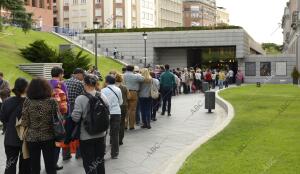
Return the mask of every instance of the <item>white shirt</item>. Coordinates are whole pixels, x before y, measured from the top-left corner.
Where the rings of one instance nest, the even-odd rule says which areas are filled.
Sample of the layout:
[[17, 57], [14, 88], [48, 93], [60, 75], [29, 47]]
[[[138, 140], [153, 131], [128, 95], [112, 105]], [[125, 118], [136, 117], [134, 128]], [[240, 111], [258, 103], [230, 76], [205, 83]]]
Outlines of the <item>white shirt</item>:
[[[108, 85], [107, 87], [101, 90], [101, 91], [106, 97], [109, 103], [109, 106], [110, 114], [121, 114], [121, 110], [120, 105], [122, 105], [123, 102], [122, 95], [120, 88], [114, 85]], [[110, 88], [112, 89], [109, 89]]]
[[196, 80], [201, 80], [201, 73], [195, 73], [195, 76]]
[[233, 77], [234, 76], [234, 72], [231, 70], [229, 70], [229, 77]]

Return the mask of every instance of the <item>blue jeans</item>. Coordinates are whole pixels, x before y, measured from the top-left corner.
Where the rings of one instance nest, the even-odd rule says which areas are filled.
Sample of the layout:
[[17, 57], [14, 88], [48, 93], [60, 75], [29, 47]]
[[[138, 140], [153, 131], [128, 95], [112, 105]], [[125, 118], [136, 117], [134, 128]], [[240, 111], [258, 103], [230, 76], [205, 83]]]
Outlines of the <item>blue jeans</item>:
[[150, 126], [151, 116], [151, 110], [152, 99], [150, 97], [146, 98], [140, 97], [142, 98], [139, 98], [140, 107], [142, 118], [143, 124], [147, 126]]
[[219, 80], [218, 85], [219, 83], [219, 89], [223, 89], [224, 81], [223, 80]]

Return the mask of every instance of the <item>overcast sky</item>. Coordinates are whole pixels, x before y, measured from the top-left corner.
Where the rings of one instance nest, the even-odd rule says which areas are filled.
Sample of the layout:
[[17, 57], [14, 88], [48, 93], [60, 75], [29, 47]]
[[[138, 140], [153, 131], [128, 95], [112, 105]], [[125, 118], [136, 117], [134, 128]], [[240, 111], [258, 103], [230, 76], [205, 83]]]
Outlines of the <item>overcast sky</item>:
[[272, 42], [282, 44], [282, 31], [281, 27], [278, 29], [279, 24], [281, 21], [284, 10], [285, 5], [288, 0], [217, 0], [217, 6], [221, 6], [226, 8], [230, 14], [230, 24], [235, 25], [241, 26], [257, 41], [261, 43], [264, 42]]

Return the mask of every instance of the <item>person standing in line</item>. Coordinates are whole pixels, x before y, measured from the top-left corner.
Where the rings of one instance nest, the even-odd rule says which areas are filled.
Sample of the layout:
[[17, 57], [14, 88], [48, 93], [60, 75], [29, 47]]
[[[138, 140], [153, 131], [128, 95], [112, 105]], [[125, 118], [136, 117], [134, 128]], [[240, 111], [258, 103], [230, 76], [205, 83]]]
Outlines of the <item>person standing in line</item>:
[[194, 93], [194, 88], [193, 90], [194, 82], [194, 78], [195, 80], [194, 76], [195, 72], [193, 68], [190, 68], [189, 76], [189, 80], [188, 84], [189, 82], [189, 87], [190, 91], [188, 92], [193, 93]]
[[145, 69], [142, 69], [141, 73], [144, 78], [144, 82], [140, 85], [139, 97], [140, 105], [141, 112], [143, 125], [140, 127], [151, 129], [150, 120], [151, 122], [151, 106], [152, 100], [150, 95], [152, 78], [148, 69], [147, 68], [143, 68]]
[[124, 134], [125, 128], [125, 119], [127, 114], [128, 108], [128, 104], [129, 92], [126, 86], [122, 84], [123, 80], [123, 79], [122, 75], [117, 73], [116, 76], [116, 86], [119, 87], [122, 93], [122, 96], [123, 102], [121, 106], [120, 105], [121, 109], [121, 120], [120, 124], [119, 141], [119, 145], [123, 145]]
[[212, 83], [212, 75], [210, 70], [208, 68], [205, 74], [205, 79], [207, 83], [208, 81], [209, 87], [210, 90]]
[[86, 96], [90, 96], [94, 99], [98, 97], [102, 100], [105, 107], [109, 108], [109, 103], [105, 95], [100, 92], [96, 91], [97, 78], [91, 75], [84, 76], [84, 82], [85, 94], [77, 97], [75, 101], [74, 109], [71, 115], [73, 121], [80, 124], [79, 138], [80, 140], [80, 150], [84, 168], [87, 174], [105, 174], [105, 162], [104, 158], [106, 145], [105, 140], [106, 131], [100, 132], [91, 136], [87, 131], [84, 124], [84, 120], [89, 116], [91, 109], [90, 103], [93, 102]]
[[195, 75], [195, 79], [196, 89], [200, 91], [201, 89], [201, 70], [199, 69], [197, 69]]
[[228, 73], [229, 73], [229, 84], [233, 84], [234, 82], [234, 73], [232, 69], [230, 69]]
[[[74, 108], [75, 100], [78, 96], [84, 93], [84, 87], [83, 83], [85, 72], [84, 70], [80, 68], [76, 68], [73, 73], [72, 77], [64, 82], [67, 88], [68, 97], [69, 101], [69, 113], [72, 113]], [[74, 125], [72, 120], [69, 116], [66, 120], [66, 131], [70, 133]], [[70, 148], [64, 148], [63, 151], [63, 161], [68, 160], [72, 157], [70, 152]], [[76, 152], [76, 159], [80, 158], [80, 152], [79, 147]]]
[[126, 71], [124, 75], [124, 82], [127, 87], [129, 91], [130, 97], [128, 104], [128, 112], [125, 121], [125, 130], [128, 126], [128, 122], [129, 122], [130, 130], [134, 130], [135, 129], [136, 117], [136, 111], [138, 96], [139, 84], [143, 82], [144, 81], [144, 77], [138, 74], [134, 74], [133, 71], [134, 71], [134, 67], [132, 65], [128, 65], [126, 68]]
[[[139, 126], [141, 121], [141, 112], [139, 98], [137, 98], [136, 113], [135, 112], [136, 118], [135, 116], [136, 125]], [[140, 73], [140, 70], [138, 66], [134, 66], [134, 74], [142, 75]], [[140, 85], [139, 83], [139, 87], [140, 89]]]
[[215, 89], [216, 83], [216, 73], [214, 70], [212, 73], [212, 80], [211, 85], [212, 83], [212, 89]]
[[0, 112], [0, 120], [7, 125], [7, 131], [5, 132], [4, 143], [5, 153], [7, 158], [6, 162], [6, 166], [4, 174], [16, 174], [16, 166], [19, 158], [19, 174], [31, 174], [30, 165], [30, 159], [23, 159], [22, 150], [22, 142], [17, 134], [16, 127], [16, 120], [21, 119], [22, 110], [23, 106], [26, 96], [26, 92], [28, 84], [27, 80], [22, 78], [18, 78], [15, 82], [14, 90], [13, 88], [12, 92], [16, 95], [4, 101], [4, 102]]
[[172, 92], [173, 88], [176, 84], [174, 75], [171, 73], [169, 69], [170, 67], [167, 63], [165, 66], [166, 71], [161, 75], [160, 86], [163, 102], [162, 112], [161, 115], [164, 115], [166, 110], [166, 105], [168, 105], [167, 112], [168, 112], [168, 116], [171, 116], [171, 104]]
[[182, 75], [182, 80], [183, 86], [184, 94], [188, 94], [189, 92], [188, 84], [189, 78], [189, 74], [187, 68], [184, 68], [184, 71]]
[[[52, 78], [49, 82], [51, 86], [53, 91], [52, 96], [57, 102], [58, 104], [60, 113], [62, 114], [64, 119], [68, 117], [69, 113], [68, 100], [68, 91], [66, 86], [64, 82], [63, 81], [64, 71], [62, 68], [58, 67], [53, 67], [51, 71], [51, 74]], [[59, 160], [59, 156], [62, 142], [57, 142], [56, 155], [56, 164]], [[56, 167], [57, 170], [59, 170], [63, 169], [63, 166], [60, 166], [57, 164]]]
[[40, 167], [41, 150], [43, 154], [46, 172], [48, 174], [56, 174], [56, 163], [57, 165], [56, 156], [55, 137], [53, 123], [53, 116], [54, 118], [59, 110], [58, 104], [55, 99], [51, 98], [52, 94], [52, 89], [47, 80], [40, 78], [36, 78], [31, 81], [28, 87], [27, 92], [27, 99], [25, 99], [23, 106], [21, 120], [21, 125], [29, 130], [27, 131], [25, 136], [25, 140], [28, 144], [29, 151], [30, 161], [31, 174], [40, 174], [41, 166]]
[[115, 85], [115, 79], [113, 76], [109, 75], [105, 78], [106, 87], [100, 91], [106, 96], [107, 100], [108, 99], [110, 115], [110, 132], [111, 152], [111, 158], [113, 159], [117, 159], [119, 154], [119, 137], [121, 118], [121, 110], [120, 105], [124, 104], [123, 103], [122, 93], [120, 89], [120, 88]]
[[[10, 86], [8, 81], [4, 80], [4, 75], [1, 71], [0, 73], [0, 98], [1, 102], [0, 103], [3, 103], [9, 96], [10, 98]], [[6, 128], [6, 127], [5, 123], [3, 123], [2, 133], [4, 136]]]
[[219, 73], [219, 80], [218, 81], [219, 89], [223, 89], [224, 82], [226, 77], [225, 78], [225, 74], [223, 70], [222, 69]]
[[[159, 98], [155, 99], [152, 98], [151, 116], [151, 120], [153, 121], [157, 121], [156, 114], [159, 109], [159, 103], [161, 95], [160, 94]], [[160, 87], [160, 83], [158, 79], [154, 78], [156, 77], [154, 72], [150, 72], [150, 74], [152, 78], [152, 82], [153, 84], [159, 92]]]

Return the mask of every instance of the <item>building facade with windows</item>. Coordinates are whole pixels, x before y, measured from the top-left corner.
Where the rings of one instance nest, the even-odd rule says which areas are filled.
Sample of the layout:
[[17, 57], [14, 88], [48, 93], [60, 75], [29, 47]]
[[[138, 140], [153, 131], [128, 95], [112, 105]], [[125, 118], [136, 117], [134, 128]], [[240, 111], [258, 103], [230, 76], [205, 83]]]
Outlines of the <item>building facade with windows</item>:
[[182, 21], [182, 0], [157, 0], [156, 5], [156, 27], [162, 28], [163, 27], [178, 27], [183, 26]]
[[138, 24], [139, 24], [138, 27], [141, 28], [151, 28], [156, 27], [156, 0], [140, 0], [140, 8], [139, 6], [140, 12], [140, 16]]
[[216, 25], [229, 25], [230, 21], [229, 18], [229, 14], [225, 8], [223, 7], [217, 7], [216, 12]]
[[216, 1], [214, 0], [184, 0], [183, 3], [183, 23], [184, 27], [199, 26], [212, 26], [216, 24]]
[[53, 23], [53, 0], [24, 0], [24, 3], [26, 11], [33, 14], [32, 18], [34, 27], [42, 30], [43, 31], [52, 31]]
[[93, 28], [93, 23], [96, 19], [100, 24], [100, 28], [132, 28], [138, 26], [139, 10], [139, 0], [62, 0], [59, 2], [56, 0], [55, 7], [55, 16], [57, 20], [54, 19], [56, 25], [60, 27], [73, 29], [78, 30], [90, 29]]
[[292, 54], [296, 55], [296, 66], [300, 71], [300, 55], [299, 57], [300, 51], [300, 46], [299, 42], [300, 32], [300, 17], [299, 13], [300, 9], [300, 4], [299, 0], [290, 0], [286, 5], [282, 19], [283, 39], [283, 53], [288, 54]]

